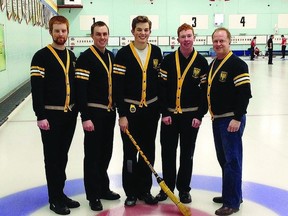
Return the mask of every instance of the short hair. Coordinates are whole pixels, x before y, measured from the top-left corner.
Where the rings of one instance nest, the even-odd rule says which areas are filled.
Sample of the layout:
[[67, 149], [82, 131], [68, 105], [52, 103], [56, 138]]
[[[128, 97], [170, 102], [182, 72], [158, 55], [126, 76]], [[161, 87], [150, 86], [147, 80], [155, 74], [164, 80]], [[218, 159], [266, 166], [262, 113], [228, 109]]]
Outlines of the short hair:
[[109, 33], [109, 28], [107, 24], [105, 22], [101, 21], [98, 21], [94, 23], [91, 25], [91, 34], [92, 36], [94, 32], [94, 28], [97, 26], [102, 27], [102, 26], [106, 26], [108, 30], [108, 35]]
[[66, 24], [68, 33], [69, 33], [69, 23], [68, 19], [63, 16], [59, 16], [61, 15], [57, 16], [53, 16], [49, 21], [49, 32], [52, 33], [53, 29], [53, 25], [56, 24]]
[[135, 30], [137, 24], [140, 23], [148, 23], [149, 25], [149, 29], [150, 31], [152, 27], [152, 23], [147, 16], [139, 16], [135, 17], [132, 21], [132, 30]]
[[227, 28], [223, 27], [218, 27], [220, 28], [215, 29], [213, 33], [212, 34], [212, 40], [215, 33], [216, 32], [221, 31], [225, 31], [227, 34], [227, 36], [229, 40], [230, 43], [231, 41], [231, 34], [229, 30]]
[[284, 35], [281, 35], [281, 37], [284, 37]]
[[182, 25], [178, 27], [177, 34], [179, 38], [179, 33], [184, 30], [186, 31], [187, 30], [192, 30], [193, 36], [194, 34], [194, 30], [192, 26], [186, 23], [182, 24]]

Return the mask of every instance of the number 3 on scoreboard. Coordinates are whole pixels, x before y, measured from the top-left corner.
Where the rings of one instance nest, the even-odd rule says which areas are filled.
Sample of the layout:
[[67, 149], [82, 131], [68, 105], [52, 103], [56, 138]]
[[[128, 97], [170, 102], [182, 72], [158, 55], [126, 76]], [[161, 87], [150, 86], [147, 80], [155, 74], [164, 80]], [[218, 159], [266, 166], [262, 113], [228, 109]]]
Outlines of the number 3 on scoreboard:
[[191, 24], [193, 28], [197, 27], [197, 18], [196, 17], [192, 17], [192, 24]]

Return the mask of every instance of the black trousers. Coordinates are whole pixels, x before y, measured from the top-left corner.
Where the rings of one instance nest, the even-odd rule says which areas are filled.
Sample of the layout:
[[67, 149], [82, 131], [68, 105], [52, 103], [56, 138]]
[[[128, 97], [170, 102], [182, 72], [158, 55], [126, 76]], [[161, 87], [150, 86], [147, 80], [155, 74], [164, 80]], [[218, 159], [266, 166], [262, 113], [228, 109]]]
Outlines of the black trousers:
[[[122, 178], [123, 186], [126, 196], [138, 196], [143, 194], [149, 192], [152, 186], [152, 175], [151, 171], [146, 163], [141, 156], [137, 151], [135, 147], [127, 135], [122, 132], [121, 131], [121, 135], [123, 143], [123, 147], [124, 155], [123, 159]], [[155, 141], [157, 130], [158, 123], [160, 115], [158, 109], [157, 103], [156, 102], [146, 107], [140, 108], [136, 106], [136, 113], [130, 113], [127, 117], [129, 125], [129, 130], [132, 135], [153, 167], [155, 159]]]
[[108, 112], [107, 110], [95, 108], [91, 108], [91, 119], [94, 125], [95, 130], [90, 132], [91, 131], [85, 131], [84, 144], [84, 151], [85, 155], [84, 160], [84, 182], [87, 200], [94, 201], [92, 200], [99, 199], [108, 191], [110, 190], [109, 186], [110, 182], [107, 171], [112, 155], [113, 147], [114, 131], [116, 115], [115, 111]]
[[268, 64], [272, 64], [273, 54], [273, 49], [268, 49]]
[[254, 48], [255, 47], [251, 46], [250, 51], [250, 59], [253, 60], [255, 56], [254, 52]]
[[76, 125], [77, 116], [77, 112], [74, 111], [65, 113], [62, 111], [46, 110], [50, 127], [50, 130], [40, 130], [42, 139], [44, 154], [45, 169], [48, 189], [49, 202], [57, 202], [62, 200], [65, 196], [63, 190], [65, 185], [66, 175], [65, 171], [68, 159], [68, 152], [71, 144], [75, 129]]
[[282, 44], [281, 48], [282, 54], [282, 58], [286, 58], [285, 57], [286, 46], [283, 46]]
[[[194, 116], [193, 111], [188, 113], [178, 114], [171, 114], [172, 120], [172, 125], [165, 125], [162, 121], [161, 126], [160, 138], [161, 144], [162, 168], [164, 180], [171, 191], [174, 191], [175, 187], [181, 192], [189, 192], [191, 189], [190, 184], [192, 175], [193, 163], [193, 157], [195, 148], [195, 144], [199, 128], [192, 128], [192, 120]], [[178, 144], [180, 138], [180, 160], [179, 167], [177, 172], [176, 164], [176, 160]]]

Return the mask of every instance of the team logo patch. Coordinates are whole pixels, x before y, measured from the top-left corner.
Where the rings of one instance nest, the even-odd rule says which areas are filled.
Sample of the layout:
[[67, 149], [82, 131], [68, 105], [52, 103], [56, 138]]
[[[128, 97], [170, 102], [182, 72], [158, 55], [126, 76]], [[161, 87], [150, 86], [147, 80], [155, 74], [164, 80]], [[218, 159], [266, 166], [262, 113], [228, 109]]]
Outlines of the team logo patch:
[[200, 68], [196, 68], [196, 66], [193, 71], [193, 73], [192, 77], [195, 78], [199, 78], [200, 73], [201, 69]]
[[156, 69], [158, 68], [159, 61], [157, 60], [159, 59], [153, 59], [153, 68]]
[[223, 71], [221, 71], [219, 79], [220, 82], [226, 82], [226, 81], [228, 74], [227, 72]]

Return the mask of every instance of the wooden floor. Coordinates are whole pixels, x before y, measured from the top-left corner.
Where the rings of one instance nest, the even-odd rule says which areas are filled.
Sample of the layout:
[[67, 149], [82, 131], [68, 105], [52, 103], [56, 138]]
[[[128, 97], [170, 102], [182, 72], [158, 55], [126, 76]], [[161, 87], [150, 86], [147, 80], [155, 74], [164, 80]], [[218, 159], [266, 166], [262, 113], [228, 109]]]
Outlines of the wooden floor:
[[[251, 75], [253, 96], [248, 110], [247, 123], [244, 135], [243, 193], [244, 200], [239, 212], [234, 214], [240, 216], [272, 216], [277, 215], [284, 216], [288, 215], [288, 129], [288, 60], [282, 60], [277, 56], [273, 61], [273, 65], [267, 65], [267, 58], [260, 58], [250, 62], [249, 57], [243, 57], [249, 66]], [[20, 216], [25, 215], [44, 216], [55, 215], [48, 207], [42, 148], [39, 131], [36, 125], [36, 121], [31, 106], [31, 96], [28, 96], [12, 113], [7, 120], [0, 128], [0, 216]], [[125, 196], [121, 184], [122, 144], [119, 133], [119, 126], [115, 127], [115, 135], [114, 152], [109, 170], [111, 178], [111, 189], [121, 194], [121, 199], [117, 201], [103, 201], [104, 208], [103, 212], [94, 212], [90, 210], [85, 196], [82, 178], [83, 174], [83, 134], [80, 118], [70, 152], [67, 170], [67, 177], [66, 194], [81, 202], [81, 208], [71, 210], [71, 216], [91, 216], [98, 215], [102, 216], [167, 215], [181, 215], [172, 201], [168, 200], [153, 207], [145, 205], [139, 201], [134, 208], [124, 208]], [[221, 206], [212, 202], [213, 197], [220, 194], [221, 188], [221, 173], [214, 150], [210, 118], [208, 114], [204, 118], [198, 137], [194, 160], [193, 178], [191, 182], [193, 203], [186, 206], [191, 208], [193, 216], [199, 216], [214, 215], [215, 210]], [[156, 160], [155, 169], [161, 175], [160, 153], [159, 134], [157, 138]], [[160, 188], [155, 181], [151, 192], [156, 195]]]

